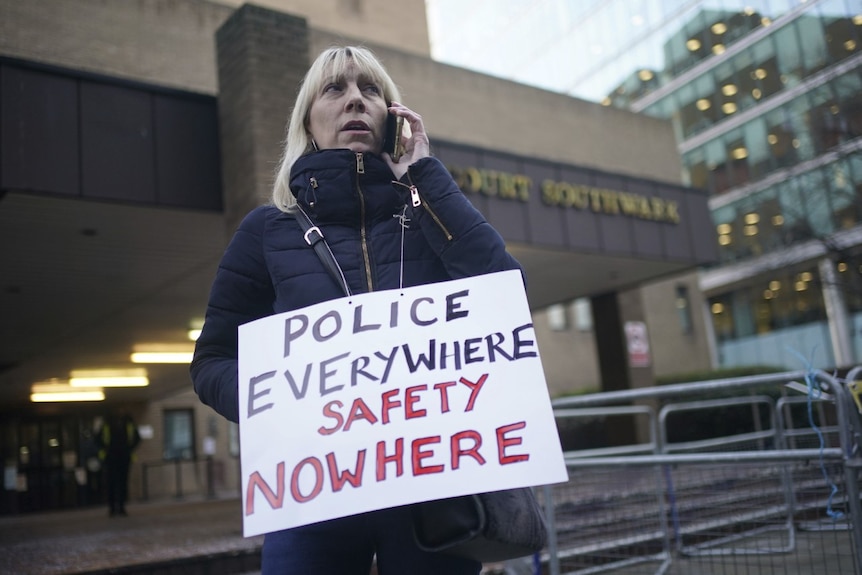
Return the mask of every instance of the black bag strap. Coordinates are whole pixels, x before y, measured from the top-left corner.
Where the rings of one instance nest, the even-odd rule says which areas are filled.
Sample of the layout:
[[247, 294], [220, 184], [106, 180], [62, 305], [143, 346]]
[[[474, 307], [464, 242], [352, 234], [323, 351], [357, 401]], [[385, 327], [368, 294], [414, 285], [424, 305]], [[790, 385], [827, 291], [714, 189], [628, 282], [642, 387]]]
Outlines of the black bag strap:
[[319, 227], [315, 225], [300, 205], [296, 204], [293, 214], [303, 231], [303, 237], [307, 244], [313, 248], [321, 261], [331, 276], [342, 289], [345, 295], [350, 296], [351, 294], [345, 277]]

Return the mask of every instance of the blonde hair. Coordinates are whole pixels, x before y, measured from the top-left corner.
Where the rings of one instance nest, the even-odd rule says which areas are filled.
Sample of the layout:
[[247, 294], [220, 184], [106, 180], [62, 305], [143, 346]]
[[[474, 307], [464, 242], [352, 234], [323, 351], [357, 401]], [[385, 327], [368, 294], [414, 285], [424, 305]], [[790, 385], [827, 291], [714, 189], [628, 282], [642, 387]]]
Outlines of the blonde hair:
[[303, 80], [290, 117], [282, 156], [273, 187], [272, 199], [276, 207], [286, 212], [290, 211], [295, 203], [295, 199], [289, 188], [290, 173], [293, 165], [299, 158], [313, 150], [312, 141], [307, 129], [309, 111], [324, 83], [347, 72], [349, 67], [354, 66], [357, 72], [370, 78], [381, 87], [383, 97], [387, 103], [400, 100], [399, 90], [377, 57], [367, 48], [351, 46], [330, 47], [322, 52], [311, 65]]

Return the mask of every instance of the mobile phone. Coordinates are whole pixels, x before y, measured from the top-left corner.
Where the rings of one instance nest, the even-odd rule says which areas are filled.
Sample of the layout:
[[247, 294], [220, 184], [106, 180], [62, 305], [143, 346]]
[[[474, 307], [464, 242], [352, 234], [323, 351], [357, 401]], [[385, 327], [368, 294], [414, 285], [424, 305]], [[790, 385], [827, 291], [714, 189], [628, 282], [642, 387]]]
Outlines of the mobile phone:
[[384, 139], [383, 151], [389, 153], [394, 162], [398, 162], [404, 151], [401, 140], [401, 136], [404, 118], [393, 114], [388, 114], [387, 118], [385, 138]]

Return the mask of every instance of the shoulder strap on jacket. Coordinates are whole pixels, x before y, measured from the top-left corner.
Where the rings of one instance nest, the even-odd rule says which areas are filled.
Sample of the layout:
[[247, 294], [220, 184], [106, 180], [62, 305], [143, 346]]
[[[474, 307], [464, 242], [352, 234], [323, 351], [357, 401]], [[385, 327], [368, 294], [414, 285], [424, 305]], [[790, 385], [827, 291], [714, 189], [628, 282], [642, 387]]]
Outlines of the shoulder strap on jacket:
[[331, 276], [341, 287], [345, 295], [350, 296], [351, 294], [345, 277], [319, 227], [315, 225], [300, 205], [296, 204], [294, 207], [293, 214], [303, 231], [303, 237], [307, 244], [313, 248], [321, 261]]

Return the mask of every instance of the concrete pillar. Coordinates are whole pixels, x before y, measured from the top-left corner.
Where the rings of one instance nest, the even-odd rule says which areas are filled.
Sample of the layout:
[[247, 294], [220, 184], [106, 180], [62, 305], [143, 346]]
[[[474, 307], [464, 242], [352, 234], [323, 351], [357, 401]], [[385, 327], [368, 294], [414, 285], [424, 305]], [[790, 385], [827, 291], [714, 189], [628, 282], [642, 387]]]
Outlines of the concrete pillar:
[[269, 201], [274, 176], [281, 154], [288, 118], [302, 79], [309, 65], [309, 34], [305, 19], [247, 4], [240, 7], [216, 32], [216, 50], [219, 93], [218, 97], [225, 217], [229, 236], [249, 210]]
[[818, 267], [822, 285], [822, 291], [827, 317], [834, 358], [835, 367], [852, 367], [855, 363], [854, 352], [851, 339], [851, 327], [845, 299], [843, 289], [835, 270], [835, 264], [829, 257], [819, 260]]
[[[630, 353], [629, 342], [625, 330], [627, 321], [641, 326], [646, 323], [640, 291], [633, 290], [626, 292], [610, 293], [593, 297], [591, 301], [594, 321], [594, 328], [602, 392], [653, 386], [654, 380], [651, 357], [649, 353], [636, 355]], [[634, 420], [625, 420], [629, 423], [613, 426], [613, 436], [608, 438], [612, 445], [619, 445], [648, 441], [649, 429], [643, 425], [639, 427], [634, 424]], [[647, 343], [649, 336], [644, 332]]]

